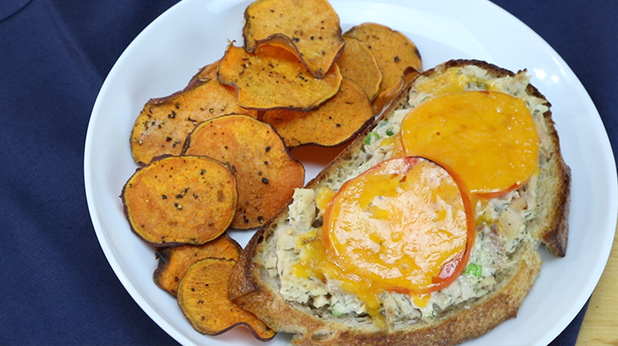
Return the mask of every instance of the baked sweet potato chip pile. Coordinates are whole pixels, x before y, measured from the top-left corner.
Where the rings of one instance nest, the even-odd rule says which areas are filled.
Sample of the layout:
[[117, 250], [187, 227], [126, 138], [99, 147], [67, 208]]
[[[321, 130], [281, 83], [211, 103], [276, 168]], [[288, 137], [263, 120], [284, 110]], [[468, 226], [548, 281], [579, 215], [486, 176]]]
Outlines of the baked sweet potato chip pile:
[[207, 335], [217, 335], [238, 325], [248, 327], [258, 339], [265, 341], [274, 337], [275, 332], [254, 316], [234, 304], [226, 297], [230, 272], [242, 249], [225, 231], [229, 229], [250, 229], [262, 226], [289, 202], [295, 188], [303, 186], [305, 169], [290, 153], [290, 149], [310, 145], [323, 152], [329, 147], [337, 148], [357, 135], [423, 67], [417, 47], [403, 34], [377, 23], [363, 23], [342, 34], [338, 15], [326, 0], [257, 0], [246, 8], [242, 45], [228, 44], [222, 58], [203, 66], [190, 79], [185, 88], [168, 96], [147, 101], [134, 123], [130, 138], [131, 153], [138, 168], [128, 180], [120, 193], [131, 230], [155, 248], [158, 265], [153, 274], [154, 284], [177, 298], [180, 308], [196, 330]]
[[304, 168], [302, 164], [290, 156], [281, 138], [271, 126], [265, 123], [244, 115], [229, 115], [213, 119], [200, 124], [188, 137], [184, 155], [202, 155], [212, 157], [229, 165], [238, 183], [238, 200], [237, 211], [231, 226], [238, 229], [248, 229], [260, 226], [273, 217], [292, 196], [295, 188], [303, 187], [304, 181]]

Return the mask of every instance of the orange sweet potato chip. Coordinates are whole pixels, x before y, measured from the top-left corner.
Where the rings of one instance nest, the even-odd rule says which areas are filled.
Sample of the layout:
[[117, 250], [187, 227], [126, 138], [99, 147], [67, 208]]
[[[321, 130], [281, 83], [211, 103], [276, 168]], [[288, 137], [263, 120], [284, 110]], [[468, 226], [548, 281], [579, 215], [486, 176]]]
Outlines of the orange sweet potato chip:
[[335, 146], [347, 140], [360, 130], [369, 121], [373, 119], [373, 110], [370, 102], [366, 94], [358, 84], [347, 78], [343, 78], [339, 92], [317, 109], [306, 112], [287, 110], [275, 110], [265, 112], [263, 120], [272, 125], [283, 138], [288, 147], [294, 147], [306, 144], [315, 144], [323, 146]]
[[234, 216], [237, 200], [236, 182], [234, 176], [223, 163], [206, 157], [186, 156], [170, 156], [154, 161], [134, 173], [124, 186], [121, 194], [125, 213], [133, 231], [146, 241], [156, 246], [162, 246], [180, 244], [203, 244], [220, 236], [228, 227]]
[[184, 155], [205, 155], [228, 164], [238, 183], [238, 198], [237, 211], [231, 226], [238, 229], [247, 229], [257, 227], [263, 224], [278, 212], [292, 196], [294, 189], [302, 186], [304, 182], [304, 168], [301, 163], [291, 157], [281, 138], [271, 126], [265, 123], [243, 115], [227, 115], [207, 121], [198, 126], [188, 137]]
[[131, 150], [135, 162], [141, 165], [147, 164], [155, 157], [168, 154], [177, 156], [181, 153], [186, 137], [197, 125], [203, 121], [220, 115], [232, 113], [241, 113], [256, 117], [256, 112], [242, 108], [238, 105], [234, 90], [222, 85], [215, 80], [198, 81], [184, 90], [166, 97], [149, 100], [145, 105], [135, 121], [130, 140]]
[[245, 25], [243, 29], [244, 47], [249, 52], [254, 52], [260, 44], [276, 41], [280, 44], [285, 45], [301, 60], [314, 77], [323, 78], [331, 68], [344, 45], [344, 41], [341, 34], [339, 17], [327, 0], [258, 0], [249, 5], [245, 11]]
[[233, 86], [237, 89], [238, 103], [246, 108], [259, 109], [295, 108], [305, 110], [313, 109], [334, 95], [339, 88], [342, 78], [336, 63], [321, 80], [312, 76], [304, 65], [291, 53], [287, 50], [278, 46], [260, 45], [253, 53], [249, 53], [242, 48], [230, 45], [220, 63], [218, 73], [218, 78], [220, 83]]
[[339, 66], [342, 76], [349, 78], [357, 83], [365, 92], [371, 101], [377, 96], [382, 80], [382, 76], [375, 57], [369, 48], [359, 40], [353, 37], [344, 37], [346, 44], [342, 52], [337, 61], [337, 65]]
[[212, 79], [217, 80], [217, 72], [220, 60], [214, 62], [207, 65], [203, 67], [193, 76], [188, 84], [188, 88], [195, 84], [193, 83], [204, 82]]
[[216, 239], [199, 246], [187, 245], [172, 247], [167, 247], [157, 252], [158, 266], [155, 270], [153, 276], [154, 281], [157, 286], [175, 296], [177, 295], [178, 287], [187, 270], [193, 263], [206, 258], [238, 259], [242, 249], [238, 243], [225, 233]]
[[376, 105], [374, 106], [377, 110], [381, 110], [384, 105], [388, 104], [403, 87], [405, 80], [411, 75], [415, 75], [422, 71], [422, 61], [417, 47], [409, 38], [402, 33], [380, 24], [367, 22], [353, 27], [344, 34], [345, 37], [352, 37], [356, 38], [362, 42], [373, 52], [383, 77], [378, 96], [374, 101]]
[[263, 341], [272, 339], [276, 333], [254, 315], [235, 304], [228, 297], [228, 283], [235, 260], [208, 258], [199, 261], [190, 266], [180, 283], [178, 293], [178, 303], [186, 317], [198, 332], [209, 335], [218, 335], [227, 331], [236, 326], [243, 326], [250, 329], [257, 338]]

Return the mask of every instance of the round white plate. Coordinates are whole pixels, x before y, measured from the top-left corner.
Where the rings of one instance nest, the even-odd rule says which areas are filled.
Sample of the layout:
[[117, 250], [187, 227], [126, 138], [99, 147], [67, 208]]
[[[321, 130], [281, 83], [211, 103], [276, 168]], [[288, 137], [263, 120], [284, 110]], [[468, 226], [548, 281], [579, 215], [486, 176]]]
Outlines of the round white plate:
[[[616, 225], [617, 203], [616, 168], [608, 138], [598, 112], [581, 83], [559, 55], [534, 32], [514, 17], [486, 0], [445, 0], [441, 1], [407, 0], [374, 1], [332, 0], [332, 4], [340, 17], [342, 30], [367, 21], [382, 23], [407, 35], [419, 46], [426, 69], [451, 58], [472, 58], [485, 60], [514, 71], [525, 69], [533, 76], [532, 83], [550, 100], [565, 159], [572, 169], [572, 193], [568, 255], [564, 258], [556, 258], [544, 253], [544, 266], [536, 284], [524, 302], [517, 317], [502, 324], [486, 335], [467, 344], [517, 345], [548, 344], [565, 328], [585, 304], [601, 275], [609, 255]], [[124, 215], [119, 195], [123, 185], [137, 167], [130, 154], [129, 137], [133, 122], [146, 101], [150, 98], [168, 95], [183, 88], [199, 68], [220, 58], [230, 39], [242, 44], [243, 11], [250, 1], [212, 0], [183, 0], [160, 16], [137, 37], [120, 57], [103, 84], [92, 112], [85, 145], [85, 186], [91, 218], [101, 246], [110, 264], [125, 288], [152, 320], [181, 344], [238, 345], [264, 345], [242, 328], [237, 328], [221, 336], [211, 337], [197, 333], [186, 320], [173, 297], [155, 286], [151, 277], [157, 264], [153, 249], [131, 232]], [[234, 232], [233, 236], [244, 246], [252, 232]], [[290, 336], [278, 335], [269, 345], [287, 344]], [[320, 165], [308, 165], [307, 180], [315, 175]]]

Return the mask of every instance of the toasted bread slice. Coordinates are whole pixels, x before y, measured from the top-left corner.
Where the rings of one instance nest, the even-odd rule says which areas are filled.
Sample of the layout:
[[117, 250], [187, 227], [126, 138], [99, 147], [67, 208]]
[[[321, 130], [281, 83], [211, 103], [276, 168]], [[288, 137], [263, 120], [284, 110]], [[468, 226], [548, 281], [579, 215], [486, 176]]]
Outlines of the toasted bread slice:
[[[565, 256], [568, 234], [570, 172], [561, 155], [558, 137], [549, 109], [550, 104], [538, 90], [531, 85], [523, 70], [516, 74], [488, 63], [475, 60], [452, 60], [426, 71], [409, 84], [375, 122], [303, 189], [297, 191], [290, 205], [257, 232], [243, 251], [230, 279], [229, 294], [233, 301], [253, 313], [278, 332], [293, 333], [292, 343], [300, 345], [453, 345], [484, 334], [507, 319], [515, 317], [523, 300], [528, 293], [541, 269], [541, 259], [538, 247], [543, 243], [556, 256]], [[475, 245], [471, 252], [470, 261], [484, 261], [485, 256], [492, 259], [480, 278], [462, 273], [451, 286], [431, 294], [430, 302], [425, 306], [418, 305], [408, 295], [387, 291], [382, 296], [380, 316], [386, 323], [379, 323], [367, 313], [359, 299], [337, 287], [336, 283], [295, 277], [290, 268], [299, 258], [296, 240], [305, 232], [319, 226], [321, 216], [314, 201], [318, 188], [328, 187], [336, 191], [344, 182], [390, 156], [390, 148], [381, 145], [385, 141], [367, 140], [387, 136], [398, 126], [404, 114], [428, 97], [427, 90], [419, 92], [421, 83], [445, 77], [448, 73], [469, 78], [464, 90], [484, 90], [489, 87], [525, 99], [535, 121], [539, 138], [539, 172], [519, 189], [476, 206], [477, 218], [484, 217], [491, 221], [478, 223]], [[507, 228], [506, 237], [495, 230], [500, 227]]]

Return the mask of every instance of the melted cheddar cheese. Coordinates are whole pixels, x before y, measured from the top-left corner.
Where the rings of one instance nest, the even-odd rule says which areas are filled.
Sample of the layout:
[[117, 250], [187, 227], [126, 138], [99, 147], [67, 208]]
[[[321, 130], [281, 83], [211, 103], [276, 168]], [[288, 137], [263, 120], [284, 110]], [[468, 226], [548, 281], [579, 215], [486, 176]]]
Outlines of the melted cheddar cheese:
[[501, 92], [475, 91], [460, 91], [437, 96], [413, 109], [403, 119], [399, 134], [404, 154], [424, 157], [438, 162], [456, 173], [470, 192], [494, 197], [518, 187], [530, 179], [538, 165], [538, 137], [532, 116], [523, 100]]

